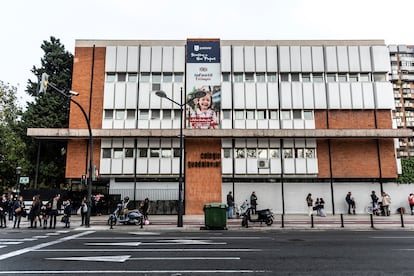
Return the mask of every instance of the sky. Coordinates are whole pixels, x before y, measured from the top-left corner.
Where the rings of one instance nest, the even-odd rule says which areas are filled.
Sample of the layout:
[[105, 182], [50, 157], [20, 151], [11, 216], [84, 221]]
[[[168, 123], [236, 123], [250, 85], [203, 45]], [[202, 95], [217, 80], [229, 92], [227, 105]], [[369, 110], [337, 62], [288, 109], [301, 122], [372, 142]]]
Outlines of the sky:
[[35, 81], [36, 77], [29, 71], [35, 66], [40, 68], [40, 61], [44, 54], [40, 47], [45, 40], [49, 42], [51, 36], [57, 37], [69, 52], [74, 53], [75, 39], [120, 39], [141, 40], [145, 39], [164, 40], [185, 40], [189, 38], [219, 38], [223, 40], [311, 40], [384, 39], [386, 44], [414, 44], [413, 23], [409, 12], [414, 10], [414, 0], [277, 0], [215, 0], [201, 1], [179, 0], [5, 0], [0, 2], [0, 22], [2, 39], [0, 45], [0, 81], [16, 87], [19, 104], [24, 107], [26, 102], [32, 99], [24, 92], [28, 79]]

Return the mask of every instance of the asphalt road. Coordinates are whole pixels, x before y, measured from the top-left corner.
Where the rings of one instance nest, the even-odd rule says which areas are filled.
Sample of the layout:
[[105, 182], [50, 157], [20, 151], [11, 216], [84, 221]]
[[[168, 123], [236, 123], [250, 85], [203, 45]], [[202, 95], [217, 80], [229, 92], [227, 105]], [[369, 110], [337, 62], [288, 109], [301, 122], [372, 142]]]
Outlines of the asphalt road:
[[258, 275], [414, 275], [413, 257], [414, 245], [414, 236], [411, 231], [377, 230], [362, 231], [340, 230], [285, 230], [265, 231], [257, 230], [235, 231], [163, 231], [157, 232], [137, 231], [132, 228], [126, 228], [121, 230], [105, 231], [84, 230], [80, 231], [59, 229], [46, 231], [40, 230], [0, 231], [0, 275], [94, 275], [98, 274], [105, 275], [237, 275], [241, 274]]

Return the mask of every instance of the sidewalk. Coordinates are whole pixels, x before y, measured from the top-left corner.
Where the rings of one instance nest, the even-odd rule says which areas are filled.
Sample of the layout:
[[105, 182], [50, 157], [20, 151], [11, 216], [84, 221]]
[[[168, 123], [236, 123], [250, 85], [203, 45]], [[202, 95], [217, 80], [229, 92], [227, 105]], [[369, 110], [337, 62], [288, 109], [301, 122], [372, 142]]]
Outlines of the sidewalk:
[[[249, 223], [247, 228], [241, 226], [241, 219], [228, 219], [226, 225], [228, 230], [246, 230], [250, 229], [261, 230], [292, 229], [332, 229], [365, 230], [377, 230], [382, 229], [405, 230], [414, 230], [414, 216], [403, 214], [403, 223], [400, 214], [394, 214], [388, 217], [374, 216], [372, 218], [373, 227], [372, 228], [370, 215], [343, 215], [343, 228], [340, 214], [334, 215], [329, 215], [325, 217], [313, 216], [313, 228], [312, 225], [312, 217], [302, 214], [291, 214], [283, 216], [283, 228], [282, 225], [282, 215], [275, 213], [273, 225], [268, 226], [264, 223]], [[183, 227], [177, 227], [177, 215], [149, 215], [150, 225], [144, 225], [143, 229], [152, 231], [167, 230], [176, 230], [180, 229], [187, 230], [198, 230], [205, 225], [204, 215], [183, 215]], [[91, 216], [91, 228], [102, 229], [111, 229], [107, 223], [108, 215]], [[73, 215], [71, 218], [71, 228], [80, 228], [80, 215]], [[113, 228], [118, 230], [123, 228], [138, 227], [136, 226], [125, 226], [117, 223]]]

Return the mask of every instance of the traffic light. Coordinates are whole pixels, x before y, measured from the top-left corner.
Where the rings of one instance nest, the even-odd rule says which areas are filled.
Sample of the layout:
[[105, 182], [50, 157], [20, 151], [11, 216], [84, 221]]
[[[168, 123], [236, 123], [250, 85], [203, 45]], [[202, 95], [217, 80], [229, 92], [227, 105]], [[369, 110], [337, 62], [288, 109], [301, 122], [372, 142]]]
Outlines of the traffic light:
[[48, 79], [49, 75], [46, 73], [42, 73], [41, 81], [40, 83], [39, 94], [43, 92], [46, 93], [48, 83]]

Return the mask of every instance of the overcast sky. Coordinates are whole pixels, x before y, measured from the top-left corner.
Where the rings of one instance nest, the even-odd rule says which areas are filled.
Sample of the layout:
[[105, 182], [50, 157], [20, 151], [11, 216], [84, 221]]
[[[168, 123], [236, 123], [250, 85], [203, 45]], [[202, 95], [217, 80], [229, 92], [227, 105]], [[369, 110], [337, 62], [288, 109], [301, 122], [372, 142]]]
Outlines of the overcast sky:
[[28, 79], [36, 80], [30, 71], [34, 65], [39, 67], [43, 53], [40, 47], [44, 40], [50, 40], [50, 36], [58, 37], [69, 52], [74, 53], [75, 39], [156, 39], [219, 38], [225, 40], [233, 39], [254, 40], [298, 40], [321, 39], [384, 39], [386, 44], [414, 44], [412, 12], [414, 8], [414, 1], [410, 0], [258, 0], [217, 0], [201, 1], [179, 0], [5, 0], [0, 2], [0, 22], [2, 39], [0, 45], [0, 80], [11, 85], [18, 87], [18, 96], [22, 105], [28, 99], [24, 91]]

